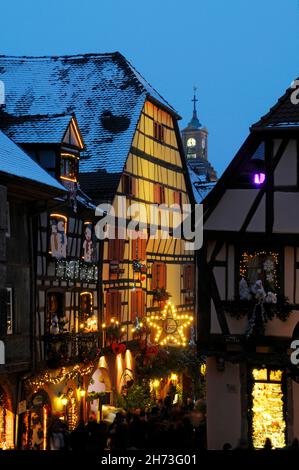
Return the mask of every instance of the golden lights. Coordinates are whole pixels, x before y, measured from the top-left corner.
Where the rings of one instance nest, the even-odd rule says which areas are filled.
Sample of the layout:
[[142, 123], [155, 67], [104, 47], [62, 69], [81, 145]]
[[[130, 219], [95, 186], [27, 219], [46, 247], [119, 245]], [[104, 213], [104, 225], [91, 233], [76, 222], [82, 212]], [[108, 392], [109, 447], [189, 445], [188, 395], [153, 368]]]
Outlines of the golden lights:
[[282, 371], [280, 370], [254, 369], [252, 373], [254, 379], [254, 383], [252, 393], [253, 402], [252, 411], [253, 416], [252, 421], [252, 437], [254, 448], [263, 448], [266, 438], [270, 438], [274, 448], [281, 448], [285, 446], [285, 433], [286, 425], [283, 412], [283, 396], [281, 378], [282, 380]]
[[185, 333], [185, 329], [190, 326], [193, 321], [193, 315], [184, 313], [178, 314], [173, 304], [169, 300], [161, 314], [152, 314], [147, 319], [148, 326], [153, 328], [155, 331], [155, 337], [154, 335], [155, 342], [159, 343], [161, 346], [172, 345], [185, 347], [187, 344], [187, 338]]
[[248, 268], [254, 263], [261, 257], [264, 259], [264, 262], [270, 259], [273, 261], [274, 267], [272, 274], [273, 276], [273, 283], [274, 287], [278, 288], [277, 270], [279, 262], [279, 256], [277, 252], [261, 250], [253, 253], [243, 252], [240, 262], [240, 267], [239, 269], [240, 277], [247, 278], [248, 276]]

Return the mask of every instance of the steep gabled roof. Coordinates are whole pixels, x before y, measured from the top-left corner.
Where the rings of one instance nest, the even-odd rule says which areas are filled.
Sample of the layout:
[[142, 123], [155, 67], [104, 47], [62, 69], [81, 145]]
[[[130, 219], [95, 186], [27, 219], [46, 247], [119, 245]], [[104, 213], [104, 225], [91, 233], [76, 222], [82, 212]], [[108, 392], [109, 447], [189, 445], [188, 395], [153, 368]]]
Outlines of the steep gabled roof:
[[173, 108], [146, 81], [119, 52], [107, 54], [95, 54], [54, 57], [14, 57], [0, 56], [0, 80], [4, 81], [6, 94], [5, 100], [7, 113], [17, 116], [32, 115], [75, 114], [86, 147], [80, 162], [80, 173], [85, 174], [82, 178], [83, 188], [88, 191], [90, 178], [92, 178], [95, 186], [104, 191], [115, 191], [126, 161], [142, 108], [147, 97], [157, 101], [178, 118]]
[[298, 95], [294, 87], [290, 86], [286, 91], [283, 96], [279, 98], [276, 104], [271, 108], [269, 112], [262, 117], [259, 121], [252, 125], [251, 129], [253, 130], [257, 128], [268, 128], [275, 127], [286, 128], [299, 126], [299, 104], [295, 104], [292, 99], [292, 94]]
[[0, 132], [0, 173], [3, 173], [9, 176], [20, 178], [36, 183], [44, 185], [60, 191], [66, 192], [65, 188], [34, 161], [18, 146], [1, 131]]
[[72, 119], [72, 115], [36, 116], [32, 116], [7, 116], [2, 120], [0, 122], [0, 126], [4, 133], [15, 142], [19, 144], [31, 143], [48, 144], [56, 144], [61, 143], [68, 127]]

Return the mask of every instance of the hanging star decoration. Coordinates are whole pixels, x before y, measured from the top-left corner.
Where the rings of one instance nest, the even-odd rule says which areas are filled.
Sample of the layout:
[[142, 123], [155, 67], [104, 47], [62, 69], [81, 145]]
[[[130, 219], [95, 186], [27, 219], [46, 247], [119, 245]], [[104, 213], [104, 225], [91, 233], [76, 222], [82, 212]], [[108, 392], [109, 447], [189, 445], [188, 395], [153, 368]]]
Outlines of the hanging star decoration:
[[148, 326], [154, 329], [155, 333], [155, 342], [162, 346], [169, 346], [169, 345], [186, 347], [187, 343], [187, 339], [185, 331], [191, 324], [194, 316], [189, 313], [177, 313], [177, 312], [173, 304], [169, 301], [165, 306], [161, 314], [152, 313], [147, 319]]

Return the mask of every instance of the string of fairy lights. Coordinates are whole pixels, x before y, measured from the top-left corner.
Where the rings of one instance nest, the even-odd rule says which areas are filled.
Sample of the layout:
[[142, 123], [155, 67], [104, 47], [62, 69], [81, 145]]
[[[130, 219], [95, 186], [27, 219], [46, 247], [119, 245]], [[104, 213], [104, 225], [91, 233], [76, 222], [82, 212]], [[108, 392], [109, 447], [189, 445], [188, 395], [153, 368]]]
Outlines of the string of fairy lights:
[[57, 370], [55, 371], [46, 370], [42, 373], [38, 375], [27, 380], [27, 384], [33, 389], [34, 393], [38, 391], [42, 387], [47, 384], [57, 384], [71, 380], [75, 379], [79, 376], [85, 376], [91, 374], [94, 368], [94, 364], [93, 363], [86, 365], [78, 364], [74, 365], [69, 371], [63, 366], [57, 373]]
[[162, 346], [173, 345], [185, 347], [187, 343], [187, 337], [184, 330], [192, 324], [193, 320], [193, 315], [184, 313], [179, 314], [173, 304], [169, 300], [161, 314], [151, 314], [151, 316], [147, 318], [147, 324], [155, 330], [155, 342]]
[[[270, 266], [268, 270], [269, 272], [271, 269], [272, 283], [277, 289], [278, 287], [277, 269], [279, 262], [279, 256], [277, 252], [260, 250], [261, 251], [256, 251], [252, 253], [244, 252], [241, 257], [239, 271], [241, 278], [248, 278], [248, 271], [249, 267], [253, 264], [253, 261], [259, 258], [264, 258], [264, 264], [268, 262], [268, 264], [272, 263], [274, 268], [270, 269]], [[267, 271], [267, 270], [264, 266], [264, 270]]]

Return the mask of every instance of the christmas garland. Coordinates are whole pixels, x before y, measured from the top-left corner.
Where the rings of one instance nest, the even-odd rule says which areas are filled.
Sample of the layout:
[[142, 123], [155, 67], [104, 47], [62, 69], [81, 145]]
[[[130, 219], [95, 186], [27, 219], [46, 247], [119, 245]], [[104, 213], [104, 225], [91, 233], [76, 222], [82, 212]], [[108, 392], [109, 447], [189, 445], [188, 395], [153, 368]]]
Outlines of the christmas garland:
[[[288, 298], [278, 293], [277, 296], [277, 303], [269, 303], [263, 302], [264, 314], [265, 320], [269, 321], [276, 317], [282, 321], [286, 321], [292, 311], [292, 307], [288, 300]], [[235, 300], [232, 300], [223, 302], [225, 312], [234, 318], [239, 319], [245, 316], [251, 317], [254, 310], [258, 305], [257, 299], [253, 299], [247, 300], [236, 297]]]

